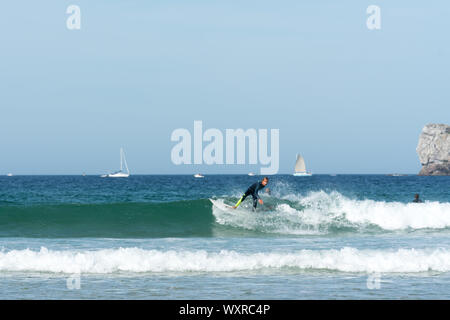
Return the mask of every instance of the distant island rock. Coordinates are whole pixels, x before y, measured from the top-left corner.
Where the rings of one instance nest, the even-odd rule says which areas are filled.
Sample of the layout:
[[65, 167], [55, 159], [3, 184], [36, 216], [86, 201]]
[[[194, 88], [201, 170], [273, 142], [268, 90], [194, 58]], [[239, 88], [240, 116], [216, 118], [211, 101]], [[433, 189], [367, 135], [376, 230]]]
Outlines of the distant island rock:
[[450, 126], [443, 124], [427, 124], [423, 129], [419, 139], [418, 145], [416, 149], [420, 161], [423, 166], [419, 174], [424, 176], [435, 175], [450, 175]]

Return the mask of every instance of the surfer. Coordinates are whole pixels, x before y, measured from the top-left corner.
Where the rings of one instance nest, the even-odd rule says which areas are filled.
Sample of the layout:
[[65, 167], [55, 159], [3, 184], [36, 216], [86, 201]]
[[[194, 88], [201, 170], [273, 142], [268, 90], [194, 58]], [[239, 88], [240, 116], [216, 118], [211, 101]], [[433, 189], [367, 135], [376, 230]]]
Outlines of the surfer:
[[422, 203], [422, 201], [419, 197], [419, 194], [415, 194], [413, 202], [416, 203]]
[[258, 191], [264, 188], [267, 184], [269, 180], [268, 177], [264, 177], [261, 182], [257, 182], [251, 185], [240, 199], [232, 209], [236, 209], [241, 203], [241, 202], [245, 200], [247, 196], [251, 195], [253, 199], [253, 209], [255, 212], [257, 205], [258, 201], [262, 206], [263, 202], [259, 195], [258, 196]]

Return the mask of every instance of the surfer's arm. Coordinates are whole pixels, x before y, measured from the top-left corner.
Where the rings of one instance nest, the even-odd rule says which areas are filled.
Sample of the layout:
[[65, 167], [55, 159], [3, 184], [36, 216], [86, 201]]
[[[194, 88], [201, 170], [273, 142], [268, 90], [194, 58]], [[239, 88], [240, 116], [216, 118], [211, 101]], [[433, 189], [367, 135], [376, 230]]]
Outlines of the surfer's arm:
[[255, 189], [254, 196], [257, 198], [259, 203], [262, 204], [263, 204], [263, 201], [259, 195], [258, 191], [259, 193], [259, 189], [260, 190], [263, 188], [259, 187]]

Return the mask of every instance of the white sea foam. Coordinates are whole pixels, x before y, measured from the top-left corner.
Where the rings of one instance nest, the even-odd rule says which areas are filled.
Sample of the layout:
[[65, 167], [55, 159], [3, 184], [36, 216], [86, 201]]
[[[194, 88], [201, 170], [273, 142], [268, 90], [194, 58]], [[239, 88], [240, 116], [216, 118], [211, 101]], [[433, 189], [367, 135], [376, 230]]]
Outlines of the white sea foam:
[[42, 248], [38, 251], [28, 250], [15, 250], [0, 252], [0, 271], [38, 272], [59, 273], [97, 273], [104, 274], [120, 272], [148, 273], [231, 272], [257, 272], [266, 269], [278, 272], [287, 268], [291, 270], [325, 270], [347, 272], [413, 273], [430, 271], [445, 272], [450, 271], [450, 249], [444, 249], [359, 250], [351, 247], [345, 247], [338, 250], [301, 250], [289, 252], [269, 252], [245, 253], [230, 251], [207, 252], [203, 250], [181, 251], [146, 250], [137, 248], [126, 248], [108, 249], [93, 251], [55, 251]]
[[376, 225], [383, 229], [388, 230], [435, 228], [445, 228], [450, 226], [450, 203], [428, 202], [418, 204], [414, 203], [389, 202], [369, 200], [353, 200], [346, 197], [337, 192], [333, 192], [329, 194], [322, 191], [312, 193], [306, 197], [302, 198], [297, 198], [300, 204], [306, 207], [306, 212], [312, 215], [316, 214], [331, 217], [335, 219], [338, 217], [344, 218], [352, 224], [364, 225], [371, 224]]
[[242, 210], [237, 213], [224, 209], [219, 206], [214, 206], [213, 211], [216, 221], [220, 224], [263, 232], [270, 232], [292, 234], [319, 234], [328, 233], [339, 228], [350, 228], [358, 230], [365, 230], [369, 227], [376, 227], [385, 230], [426, 229], [441, 229], [450, 227], [450, 203], [432, 202], [414, 203], [389, 202], [370, 200], [356, 200], [348, 198], [337, 192], [329, 192], [320, 191], [311, 193], [306, 196], [289, 195], [277, 200], [273, 210], [267, 214], [263, 212], [255, 214], [248, 210]]

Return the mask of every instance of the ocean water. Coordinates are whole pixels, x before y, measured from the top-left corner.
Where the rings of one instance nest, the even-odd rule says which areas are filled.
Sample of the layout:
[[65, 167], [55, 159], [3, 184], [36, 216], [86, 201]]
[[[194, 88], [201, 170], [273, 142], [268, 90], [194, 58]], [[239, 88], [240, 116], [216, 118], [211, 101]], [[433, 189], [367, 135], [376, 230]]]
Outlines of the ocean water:
[[[0, 177], [0, 299], [450, 299], [450, 177], [387, 176], [381, 175], [315, 175], [311, 177], [272, 176], [269, 183], [270, 194], [262, 193], [264, 204], [252, 213], [250, 199], [233, 212], [223, 204], [234, 204], [249, 185], [261, 178], [242, 175], [209, 175], [202, 179], [185, 176], [144, 175], [121, 179], [111, 179], [94, 176], [26, 176]], [[419, 204], [410, 202], [418, 192], [424, 202]]]

